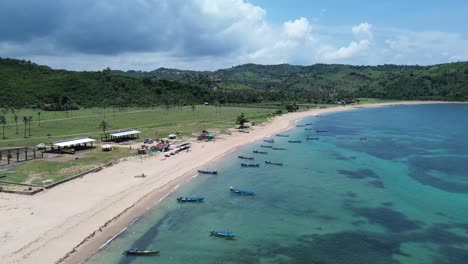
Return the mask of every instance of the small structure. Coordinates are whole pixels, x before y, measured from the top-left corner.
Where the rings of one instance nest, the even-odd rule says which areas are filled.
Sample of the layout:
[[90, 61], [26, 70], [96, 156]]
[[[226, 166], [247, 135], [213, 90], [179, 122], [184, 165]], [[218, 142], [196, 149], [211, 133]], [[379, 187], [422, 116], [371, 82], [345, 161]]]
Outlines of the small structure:
[[154, 146], [151, 147], [151, 151], [156, 151], [165, 152], [169, 150], [170, 144], [166, 143], [163, 141], [160, 142]]
[[90, 138], [78, 138], [74, 139], [50, 143], [51, 147], [51, 152], [55, 152], [73, 154], [78, 150], [88, 149], [90, 148], [94, 148], [93, 143], [97, 140]]
[[0, 149], [0, 166], [18, 162], [21, 162], [35, 159], [42, 158], [43, 156], [43, 150], [40, 150], [38, 154], [36, 148], [32, 147], [16, 147], [18, 148]]
[[129, 140], [133, 140], [139, 138], [139, 133], [140, 135], [141, 131], [135, 130], [124, 130], [126, 131], [122, 131], [111, 133], [110, 135], [110, 139], [108, 139], [108, 140], [116, 142], [120, 142]]
[[199, 140], [203, 140], [208, 139], [206, 140], [211, 140], [215, 138], [215, 135], [205, 130], [203, 130], [201, 134], [196, 138]]
[[168, 139], [176, 139], [177, 136], [174, 134], [170, 134], [169, 136], [168, 134]]
[[103, 145], [101, 147], [102, 151], [111, 151], [112, 149], [112, 145], [108, 144]]

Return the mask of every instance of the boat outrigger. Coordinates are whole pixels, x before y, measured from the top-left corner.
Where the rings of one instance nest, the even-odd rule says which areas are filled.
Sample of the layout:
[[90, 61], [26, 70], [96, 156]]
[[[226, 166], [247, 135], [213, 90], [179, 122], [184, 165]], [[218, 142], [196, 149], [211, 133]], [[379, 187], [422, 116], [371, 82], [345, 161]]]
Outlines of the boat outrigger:
[[217, 174], [219, 173], [215, 170], [211, 171], [212, 170], [198, 170], [199, 173], [204, 174]]
[[259, 147], [268, 148], [272, 148], [273, 146], [266, 145], [262, 145]]
[[251, 164], [241, 163], [241, 166], [244, 167], [258, 167], [261, 165], [259, 164]]
[[265, 161], [266, 164], [277, 165], [281, 166], [284, 164], [282, 163], [269, 161]]
[[236, 235], [235, 233], [228, 231], [212, 230], [210, 230], [210, 234], [214, 236], [227, 238], [228, 239], [234, 239]]
[[204, 197], [178, 197], [177, 200], [179, 202], [204, 202], [202, 201], [206, 198]]
[[160, 251], [158, 250], [138, 250], [136, 247], [135, 249], [127, 250], [124, 251], [123, 254], [128, 255], [137, 255], [146, 256], [155, 255], [159, 255]]
[[254, 150], [253, 153], [260, 154], [268, 154], [268, 152], [266, 152]]
[[289, 135], [281, 134], [276, 134], [277, 137], [289, 137]]
[[231, 186], [230, 189], [231, 192], [237, 194], [242, 195], [251, 196], [255, 195], [255, 192], [251, 191], [237, 189]]
[[290, 140], [287, 142], [292, 143], [300, 143], [303, 141], [299, 140]]
[[238, 156], [239, 159], [252, 160], [254, 160], [254, 157], [240, 156]]

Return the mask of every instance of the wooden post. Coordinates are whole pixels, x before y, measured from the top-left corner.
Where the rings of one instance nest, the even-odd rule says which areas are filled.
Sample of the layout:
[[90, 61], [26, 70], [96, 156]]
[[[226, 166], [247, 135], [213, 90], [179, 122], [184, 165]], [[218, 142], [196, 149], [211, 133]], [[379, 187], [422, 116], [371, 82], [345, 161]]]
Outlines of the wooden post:
[[0, 151], [0, 162], [2, 159], [2, 151]]
[[36, 148], [33, 148], [33, 158], [36, 159]]
[[28, 160], [28, 154], [27, 147], [25, 147], [25, 160]]
[[17, 156], [16, 154], [17, 158], [16, 156], [17, 162], [19, 162], [19, 149], [17, 149], [17, 154], [16, 152]]

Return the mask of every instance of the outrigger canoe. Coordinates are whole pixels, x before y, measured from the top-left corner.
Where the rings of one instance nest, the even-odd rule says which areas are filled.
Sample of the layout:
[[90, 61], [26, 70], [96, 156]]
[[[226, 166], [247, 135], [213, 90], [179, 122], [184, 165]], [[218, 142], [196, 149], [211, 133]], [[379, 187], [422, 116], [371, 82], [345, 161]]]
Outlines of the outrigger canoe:
[[277, 165], [281, 166], [284, 164], [282, 163], [268, 161], [265, 161], [266, 164]]
[[296, 125], [296, 127], [305, 127], [307, 125], [303, 124], [299, 124], [301, 125]]
[[237, 189], [231, 186], [230, 189], [231, 192], [237, 194], [242, 195], [251, 196], [255, 195], [255, 192], [251, 191]]
[[206, 198], [204, 197], [178, 197], [177, 200], [179, 202], [204, 202], [202, 201]]
[[303, 141], [299, 140], [290, 140], [287, 142], [292, 143], [300, 143]]
[[215, 170], [213, 171], [207, 170], [198, 170], [199, 173], [206, 174], [217, 174], [219, 173]]
[[274, 150], [288, 150], [285, 148], [271, 148]]
[[273, 146], [266, 145], [262, 145], [259, 147], [268, 148], [272, 148]]
[[305, 128], [306, 131], [313, 130], [313, 128]]
[[126, 255], [139, 255], [144, 256], [157, 255], [161, 252], [158, 250], [143, 250], [133, 249], [131, 250], [126, 250], [122, 253]]
[[241, 163], [241, 166], [244, 167], [258, 167], [261, 165], [259, 164], [251, 164]]
[[323, 133], [327, 132], [327, 130], [316, 130], [317, 133]]
[[319, 140], [319, 138], [317, 137], [307, 137], [306, 140]]
[[280, 134], [276, 134], [277, 137], [289, 137], [289, 135]]
[[253, 153], [260, 154], [268, 154], [268, 152], [266, 152], [254, 150]]
[[210, 230], [210, 234], [214, 236], [223, 237], [228, 239], [232, 239], [235, 238], [236, 234], [232, 232], [228, 231], [212, 230]]
[[265, 139], [264, 142], [273, 143], [274, 143], [274, 139]]
[[254, 157], [240, 156], [238, 156], [239, 159], [252, 160], [254, 160]]

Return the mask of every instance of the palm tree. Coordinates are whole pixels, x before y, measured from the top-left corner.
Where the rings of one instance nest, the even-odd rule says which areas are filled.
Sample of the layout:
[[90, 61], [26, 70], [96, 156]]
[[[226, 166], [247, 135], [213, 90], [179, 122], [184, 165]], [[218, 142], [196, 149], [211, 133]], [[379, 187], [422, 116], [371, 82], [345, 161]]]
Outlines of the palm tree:
[[24, 129], [24, 138], [28, 137], [27, 136], [26, 133], [27, 129], [28, 119], [26, 116], [23, 116], [23, 121], [25, 126]]
[[39, 127], [40, 125], [41, 112], [39, 111], [37, 113], [38, 115], [38, 117]]
[[238, 116], [236, 122], [236, 124], [240, 125], [240, 128], [245, 128], [245, 123], [250, 122], [245, 118], [244, 113], [240, 113], [242, 114]]
[[99, 124], [99, 128], [103, 130], [103, 134], [106, 134], [106, 130], [109, 128], [109, 124], [104, 120]]
[[15, 113], [14, 118], [14, 119], [16, 126], [16, 134], [18, 134], [18, 117]]
[[4, 115], [0, 116], [0, 125], [2, 125], [3, 131], [2, 135], [2, 139], [5, 139], [5, 126], [7, 123], [6, 119]]
[[28, 117], [29, 129], [29, 136], [31, 136], [31, 128], [32, 116], [30, 116]]

